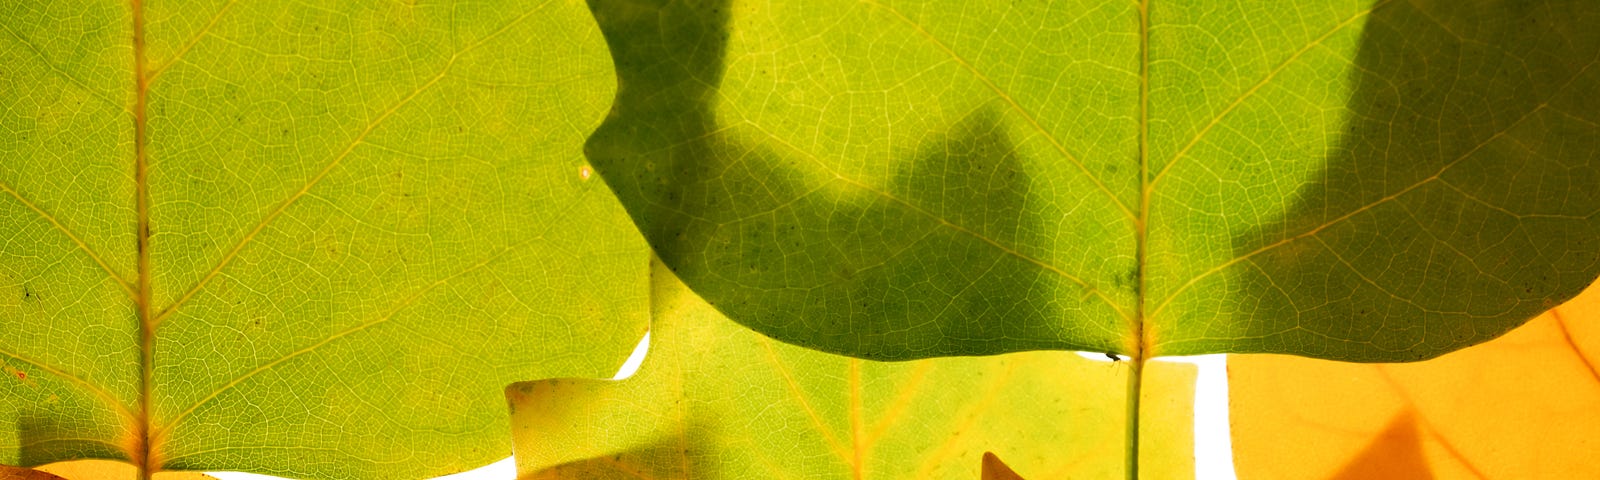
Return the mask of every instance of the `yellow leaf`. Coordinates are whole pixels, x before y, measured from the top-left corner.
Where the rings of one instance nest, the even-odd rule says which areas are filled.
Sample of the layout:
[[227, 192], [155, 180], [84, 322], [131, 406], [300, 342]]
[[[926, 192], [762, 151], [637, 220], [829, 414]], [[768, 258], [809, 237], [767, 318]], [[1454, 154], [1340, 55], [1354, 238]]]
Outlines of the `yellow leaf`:
[[[41, 480], [60, 478], [66, 480], [132, 480], [138, 478], [137, 469], [131, 464], [123, 462], [107, 460], [74, 460], [54, 463], [38, 467], [38, 470], [55, 475], [55, 477], [41, 477]], [[179, 472], [170, 471], [154, 473], [154, 480], [217, 480], [213, 477], [197, 472]]]
[[1424, 362], [1408, 364], [1347, 364], [1283, 356], [1241, 355], [1230, 358], [1231, 404], [1236, 467], [1240, 478], [1370, 478], [1376, 474], [1398, 478], [1600, 478], [1600, 462], [1594, 461], [1600, 422], [1600, 286], [1592, 286], [1580, 296], [1496, 340]]

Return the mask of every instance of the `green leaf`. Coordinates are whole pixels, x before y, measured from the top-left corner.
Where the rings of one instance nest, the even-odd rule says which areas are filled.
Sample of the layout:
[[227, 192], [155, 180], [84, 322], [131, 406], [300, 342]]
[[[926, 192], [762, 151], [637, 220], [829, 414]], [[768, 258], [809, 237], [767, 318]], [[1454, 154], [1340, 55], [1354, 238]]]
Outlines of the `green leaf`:
[[[787, 478], [977, 478], [985, 451], [995, 451], [1020, 473], [1033, 478], [1114, 478], [1121, 473], [1124, 424], [1120, 420], [1128, 363], [1094, 362], [1067, 352], [1026, 352], [994, 357], [929, 359], [912, 362], [874, 362], [833, 355], [777, 342], [726, 319], [661, 266], [655, 271], [650, 351], [638, 373], [625, 380], [560, 379], [526, 382], [508, 387], [519, 472], [526, 478], [677, 478], [710, 479]], [[1142, 440], [1149, 455], [1143, 467], [1152, 479], [1193, 477], [1192, 410], [1196, 369], [1189, 364], [1153, 363], [1146, 367], [1148, 425]]]
[[1007, 3], [864, 1], [594, 0], [592, 7], [615, 57], [621, 87], [613, 114], [588, 142], [587, 152], [662, 258], [693, 288], [733, 319], [783, 341], [864, 358], [902, 359], [1054, 348], [1125, 353], [1138, 358], [1220, 352], [1271, 352], [1356, 361], [1416, 361], [1493, 338], [1581, 291], [1600, 271], [1600, 29], [1600, 4], [1586, 0], [1511, 1], [1333, 0], [1294, 3], [1093, 0]]
[[412, 478], [460, 471], [505, 456], [510, 447], [500, 390], [514, 380], [555, 376], [607, 376], [647, 326], [647, 251], [622, 209], [582, 162], [581, 141], [602, 117], [614, 85], [601, 37], [581, 4], [567, 0], [442, 5], [350, 2], [6, 2], [0, 9], [0, 233], [0, 362], [11, 375], [0, 380], [0, 463], [30, 465], [75, 458], [119, 459], [152, 469], [236, 470], [326, 478]]

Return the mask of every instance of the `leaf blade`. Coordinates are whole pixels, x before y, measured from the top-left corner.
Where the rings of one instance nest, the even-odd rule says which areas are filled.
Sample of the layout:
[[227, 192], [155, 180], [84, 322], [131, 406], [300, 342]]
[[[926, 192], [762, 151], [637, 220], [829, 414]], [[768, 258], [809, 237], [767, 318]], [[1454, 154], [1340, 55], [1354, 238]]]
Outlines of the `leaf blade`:
[[[559, 0], [495, 5], [313, 5], [266, 2], [78, 6], [54, 3], [9, 5], [4, 25], [15, 42], [0, 44], [7, 66], [0, 81], [21, 80], [22, 101], [0, 119], [3, 149], [25, 160], [0, 166], [0, 223], [23, 236], [0, 247], [0, 349], [37, 363], [2, 357], [7, 373], [18, 372], [32, 381], [0, 383], [0, 462], [32, 465], [69, 458], [145, 459], [142, 431], [150, 429], [150, 464], [158, 469], [251, 471], [293, 476], [376, 478], [429, 476], [465, 470], [505, 456], [501, 399], [492, 392], [518, 378], [608, 374], [645, 326], [647, 251], [620, 208], [580, 158], [582, 140], [597, 123], [614, 88], [601, 40], [580, 3]], [[140, 388], [140, 309], [151, 312], [150, 386]], [[134, 172], [133, 130], [143, 129], [144, 172]], [[53, 142], [71, 136], [87, 140], [52, 156]], [[126, 32], [140, 19], [143, 44], [132, 45]], [[76, 131], [40, 129], [54, 115]], [[135, 190], [148, 188], [149, 208], [135, 208]], [[149, 225], [149, 244], [133, 241], [137, 225]], [[49, 311], [16, 302], [39, 295]], [[150, 257], [147, 270], [132, 261], [141, 250]], [[118, 287], [115, 276], [149, 282]], [[99, 262], [83, 252], [112, 253]]]
[[[1590, 287], [1582, 295], [1498, 339], [1425, 362], [1397, 365], [1336, 364], [1275, 356], [1242, 355], [1230, 358], [1231, 415], [1237, 468], [1241, 476], [1332, 477], [1340, 473], [1377, 470], [1426, 472], [1436, 478], [1557, 477], [1594, 475], [1597, 467], [1580, 459], [1586, 438], [1600, 422], [1593, 406], [1600, 404], [1600, 378], [1593, 375], [1593, 352], [1600, 351], [1600, 338], [1590, 320], [1600, 315], [1600, 288]], [[1317, 448], [1303, 448], [1297, 439], [1317, 438]], [[1363, 395], [1341, 394], [1359, 390]]]
[[[812, 475], [828, 478], [973, 478], [986, 451], [1003, 452], [1012, 464], [1048, 478], [1116, 476], [1122, 470], [1120, 404], [1127, 367], [1121, 363], [1093, 362], [1064, 352], [1035, 352], [995, 357], [884, 363], [841, 357], [779, 343], [730, 322], [675, 279], [664, 267], [658, 267], [653, 291], [655, 311], [650, 350], [639, 372], [622, 381], [563, 379], [525, 382], [507, 387], [521, 478], [627, 477], [632, 478], [799, 478]], [[1172, 479], [1192, 476], [1192, 412], [1186, 401], [1151, 401], [1147, 417], [1164, 426], [1160, 434], [1146, 436], [1146, 469]], [[1148, 366], [1152, 395], [1192, 399], [1195, 370], [1189, 366], [1158, 362]]]
[[[1044, 349], [1075, 349], [1155, 356], [1232, 352], [1274, 352], [1353, 361], [1415, 361], [1488, 340], [1574, 294], [1600, 274], [1600, 248], [1584, 240], [1600, 233], [1600, 199], [1586, 187], [1600, 177], [1592, 95], [1600, 39], [1578, 26], [1600, 15], [1583, 1], [1520, 5], [1486, 0], [1451, 10], [1432, 2], [1326, 1], [1287, 10], [1240, 4], [1217, 8], [1159, 3], [1148, 8], [1088, 1], [1061, 10], [1019, 5], [987, 10], [871, 2], [813, 9], [791, 4], [593, 2], [625, 85], [613, 115], [591, 138], [586, 150], [666, 262], [733, 319], [785, 341], [863, 358], [903, 359]], [[1130, 225], [1127, 205], [1141, 206]]]

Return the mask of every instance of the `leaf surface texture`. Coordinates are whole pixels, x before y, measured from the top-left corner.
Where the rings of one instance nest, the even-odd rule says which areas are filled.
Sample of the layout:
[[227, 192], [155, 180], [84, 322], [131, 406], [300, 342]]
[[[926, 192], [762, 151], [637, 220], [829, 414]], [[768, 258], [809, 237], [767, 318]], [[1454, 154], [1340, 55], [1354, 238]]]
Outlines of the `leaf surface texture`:
[[585, 170], [580, 143], [601, 118], [615, 86], [602, 39], [581, 3], [554, 0], [487, 4], [316, 4], [272, 1], [150, 2], [10, 2], [0, 7], [0, 209], [0, 360], [8, 376], [0, 381], [0, 463], [34, 465], [72, 458], [103, 458], [150, 464], [151, 469], [232, 470], [329, 478], [404, 478], [454, 473], [503, 457], [509, 451], [500, 388], [516, 380], [554, 376], [602, 376], [613, 369], [647, 325], [647, 252], [615, 198]]
[[1592, 286], [1578, 297], [1498, 339], [1425, 362], [1395, 365], [1338, 364], [1283, 356], [1243, 355], [1228, 358], [1234, 457], [1239, 478], [1371, 478], [1375, 475], [1443, 479], [1519, 478], [1587, 478], [1600, 476], [1600, 466], [1592, 461], [1593, 433], [1600, 430], [1600, 299], [1600, 286]]
[[[1030, 352], [983, 358], [955, 358], [885, 363], [843, 357], [776, 342], [727, 319], [685, 287], [662, 266], [655, 275], [650, 350], [638, 373], [625, 380], [556, 379], [521, 383], [508, 387], [518, 468], [523, 478], [584, 478], [725, 479], [762, 478], [915, 479], [977, 479], [985, 452], [997, 452], [1017, 471], [1038, 478], [1112, 478], [1122, 475], [1126, 363], [1093, 362], [1067, 352]], [[1192, 411], [1195, 371], [1192, 365], [1157, 362], [1147, 366], [1143, 471], [1152, 478], [1193, 478]]]
[[1273, 352], [1352, 361], [1408, 361], [1429, 358], [1495, 337], [1582, 290], [1600, 271], [1600, 95], [1599, 9], [1592, 1], [1373, 1], [1261, 2], [1083, 1], [1006, 3], [863, 1], [826, 2], [595, 0], [591, 5], [616, 59], [621, 88], [612, 116], [590, 139], [586, 150], [666, 263], [729, 318], [787, 342], [864, 358], [901, 359], [1053, 349], [1127, 353], [1140, 357], [1224, 352]]

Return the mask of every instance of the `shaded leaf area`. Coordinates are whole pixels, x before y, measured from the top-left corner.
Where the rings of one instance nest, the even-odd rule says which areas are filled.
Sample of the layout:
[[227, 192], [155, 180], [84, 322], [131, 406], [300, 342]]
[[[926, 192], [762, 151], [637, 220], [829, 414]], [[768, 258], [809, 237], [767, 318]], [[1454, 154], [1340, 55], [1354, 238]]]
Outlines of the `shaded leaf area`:
[[[655, 280], [651, 349], [637, 375], [621, 381], [560, 379], [519, 383], [508, 388], [518, 468], [523, 478], [908, 478], [978, 479], [985, 451], [1002, 455], [1019, 471], [1041, 478], [1112, 478], [1122, 474], [1124, 365], [1090, 361], [1066, 352], [1035, 352], [992, 357], [881, 363], [831, 355], [777, 342], [730, 322], [659, 266]], [[1145, 373], [1152, 393], [1185, 401], [1146, 403], [1145, 421], [1166, 426], [1161, 432], [1144, 432], [1145, 469], [1155, 478], [1193, 477], [1191, 413], [1195, 373], [1191, 365], [1155, 363]]]
[[621, 88], [611, 115], [589, 140], [586, 151], [665, 262], [728, 317], [783, 341], [865, 359], [904, 359], [1045, 349], [1073, 349], [1154, 356], [1222, 352], [1271, 352], [1356, 361], [1415, 361], [1488, 340], [1572, 296], [1600, 274], [1600, 143], [1600, 67], [1599, 7], [1592, 1], [1319, 1], [1282, 9], [1257, 2], [1138, 2], [1089, 0], [976, 6], [968, 2], [825, 2], [597, 0], [590, 3], [616, 61]]
[[[914, 105], [859, 101], [850, 93], [833, 108], [902, 121], [908, 136], [883, 135], [876, 122], [849, 128], [850, 118], [806, 115], [765, 119], [735, 100], [787, 78], [805, 82], [766, 105], [778, 114], [832, 106], [832, 96], [858, 87], [816, 81], [882, 74], [830, 54], [821, 64], [803, 63], [833, 42], [873, 42], [887, 18], [837, 41], [823, 36], [803, 42], [779, 20], [800, 21], [800, 14], [827, 25], [835, 14], [876, 8], [869, 4], [817, 5], [816, 10], [787, 7], [769, 11], [727, 2], [596, 1], [592, 5], [618, 66], [620, 91], [609, 121], [589, 141], [587, 152], [663, 258], [690, 285], [734, 319], [783, 341], [874, 359], [902, 359], [963, 353], [971, 343], [990, 345], [986, 352], [1071, 347], [1093, 351], [1115, 351], [1124, 320], [1108, 297], [1125, 306], [1132, 297], [1093, 291], [1080, 281], [1038, 268], [1040, 248], [995, 255], [1053, 237], [1026, 211], [1042, 209], [1062, 219], [1070, 209], [1089, 213], [1094, 219], [1070, 219], [1084, 229], [1118, 228], [1118, 213], [1103, 213], [1105, 198], [1089, 195], [1068, 204], [1038, 203], [1023, 163], [1022, 145], [1000, 101], [971, 102], [957, 111], [938, 110], [915, 117]], [[784, 53], [783, 58], [749, 57], [738, 46], [746, 41]], [[1131, 269], [1131, 244], [1122, 255], [1094, 261], [1115, 264], [1124, 278]], [[806, 132], [806, 143], [775, 135], [779, 127]], [[1062, 323], [1063, 318], [1096, 319], [1094, 324]], [[1077, 235], [1091, 246], [1104, 235]], [[725, 68], [746, 67], [725, 77]], [[1085, 181], [1077, 189], [1093, 191]]]
[[1234, 455], [1239, 478], [1372, 478], [1371, 472], [1406, 478], [1589, 478], [1600, 476], [1600, 466], [1591, 460], [1600, 427], [1600, 286], [1592, 286], [1580, 296], [1498, 339], [1425, 362], [1395, 365], [1338, 364], [1283, 356], [1243, 355], [1228, 359]]
[[980, 475], [980, 480], [1025, 480], [1018, 474], [995, 455], [989, 452], [985, 452], [982, 458], [982, 465]]
[[1378, 478], [1401, 478], [1427, 480], [1434, 478], [1429, 469], [1418, 430], [1414, 412], [1406, 411], [1394, 417], [1370, 443], [1341, 467], [1331, 478], [1337, 480], [1354, 480]]
[[0, 364], [0, 463], [34, 465], [76, 458], [120, 459], [172, 470], [231, 470], [326, 478], [411, 478], [453, 473], [503, 458], [510, 450], [499, 390], [515, 380], [556, 376], [607, 376], [647, 326], [647, 248], [608, 189], [582, 171], [581, 142], [602, 117], [615, 85], [602, 39], [581, 2], [559, 0], [455, 4], [313, 4], [277, 1], [137, 2], [24, 1], [0, 5], [0, 174]]

